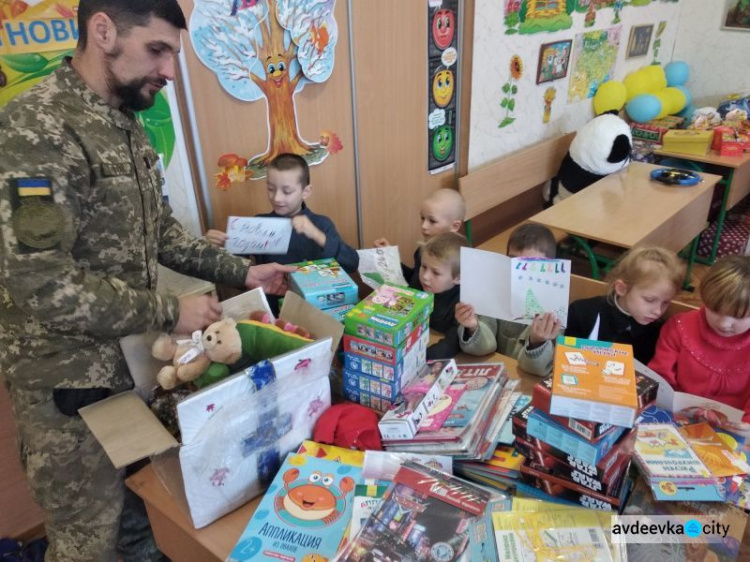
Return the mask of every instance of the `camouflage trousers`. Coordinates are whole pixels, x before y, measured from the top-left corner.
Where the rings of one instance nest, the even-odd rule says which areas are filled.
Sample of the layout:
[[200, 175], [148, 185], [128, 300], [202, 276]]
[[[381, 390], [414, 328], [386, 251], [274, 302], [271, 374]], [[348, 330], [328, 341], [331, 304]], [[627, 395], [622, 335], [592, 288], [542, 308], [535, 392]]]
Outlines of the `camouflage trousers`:
[[67, 416], [60, 413], [53, 400], [51, 390], [28, 390], [14, 389], [11, 385], [9, 389], [14, 408], [21, 459], [33, 497], [45, 513], [45, 524], [49, 547], [45, 558], [46, 562], [74, 562], [136, 561], [167, 560], [156, 548], [142, 501], [124, 486], [125, 469], [115, 469], [101, 446], [79, 416]]

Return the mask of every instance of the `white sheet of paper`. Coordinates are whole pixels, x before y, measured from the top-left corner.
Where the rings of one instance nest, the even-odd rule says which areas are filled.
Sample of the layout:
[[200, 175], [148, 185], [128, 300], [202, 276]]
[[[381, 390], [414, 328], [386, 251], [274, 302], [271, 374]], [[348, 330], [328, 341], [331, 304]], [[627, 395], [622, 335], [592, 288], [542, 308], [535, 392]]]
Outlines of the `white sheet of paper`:
[[292, 231], [291, 219], [270, 217], [247, 217], [229, 216], [228, 221], [227, 232], [228, 238], [225, 247], [230, 253], [244, 255], [271, 254], [287, 254]]
[[473, 305], [477, 314], [488, 316], [500, 319], [512, 319], [512, 315], [509, 296], [510, 292], [510, 284], [511, 258], [498, 253], [479, 250], [471, 248], [461, 248], [461, 273], [460, 296], [461, 302]]
[[[404, 279], [401, 267], [400, 255], [398, 246], [386, 246], [386, 247], [357, 250], [359, 257], [359, 262], [358, 271], [363, 282], [373, 289], [377, 289], [383, 283], [402, 286], [407, 286], [408, 282]], [[378, 279], [382, 279], [382, 283], [378, 281]]]
[[536, 314], [551, 312], [559, 319], [563, 327], [567, 325], [567, 316], [569, 296], [571, 264], [570, 260], [527, 258], [512, 258], [511, 263], [511, 288], [510, 292], [512, 321], [530, 325]]

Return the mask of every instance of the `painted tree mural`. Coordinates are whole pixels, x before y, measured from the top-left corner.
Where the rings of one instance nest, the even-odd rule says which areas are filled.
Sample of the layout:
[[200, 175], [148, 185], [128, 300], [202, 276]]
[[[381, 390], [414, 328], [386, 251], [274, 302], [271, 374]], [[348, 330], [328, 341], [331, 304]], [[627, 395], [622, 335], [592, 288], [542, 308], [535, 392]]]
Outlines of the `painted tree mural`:
[[288, 152], [301, 155], [312, 165], [321, 162], [329, 152], [325, 142], [313, 143], [303, 140], [298, 129], [294, 95], [310, 83], [322, 83], [330, 77], [334, 64], [334, 51], [338, 36], [337, 24], [333, 15], [335, 0], [196, 0], [190, 24], [192, 41], [199, 59], [216, 74], [223, 88], [231, 95], [246, 102], [266, 99], [269, 125], [267, 150], [249, 159], [245, 165], [246, 177], [257, 179], [265, 176], [266, 165], [278, 154]]

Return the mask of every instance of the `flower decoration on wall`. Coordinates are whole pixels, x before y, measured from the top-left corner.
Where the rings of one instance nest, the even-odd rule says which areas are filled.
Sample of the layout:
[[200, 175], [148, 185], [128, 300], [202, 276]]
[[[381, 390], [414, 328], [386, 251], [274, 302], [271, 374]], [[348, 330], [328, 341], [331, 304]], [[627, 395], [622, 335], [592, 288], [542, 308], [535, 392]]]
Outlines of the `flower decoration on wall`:
[[506, 114], [503, 120], [498, 124], [498, 128], [503, 128], [513, 123], [516, 118], [511, 116], [515, 108], [515, 94], [519, 91], [515, 82], [520, 80], [523, 74], [523, 62], [520, 56], [516, 54], [511, 57], [510, 64], [510, 76], [508, 81], [503, 85], [502, 89], [504, 96], [500, 103], [501, 107], [506, 110]]

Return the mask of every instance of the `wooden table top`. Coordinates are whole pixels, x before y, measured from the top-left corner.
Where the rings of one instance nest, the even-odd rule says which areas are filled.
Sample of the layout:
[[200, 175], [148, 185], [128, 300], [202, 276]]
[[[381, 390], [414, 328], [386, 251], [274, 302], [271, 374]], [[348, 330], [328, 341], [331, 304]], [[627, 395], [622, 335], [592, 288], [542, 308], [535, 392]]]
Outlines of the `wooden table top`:
[[[188, 514], [184, 512], [178, 503], [162, 483], [152, 464], [150, 464], [126, 480], [126, 485], [146, 502], [157, 542], [166, 555], [175, 560], [225, 560], [238, 540], [257, 507], [262, 497], [255, 498], [243, 506], [201, 529], [195, 530]], [[531, 394], [532, 387], [539, 379], [520, 370], [515, 359], [497, 354], [480, 357], [461, 354], [456, 357], [457, 363], [474, 363], [503, 362], [508, 370], [510, 378], [520, 380], [517, 390], [525, 394]]]
[[721, 156], [716, 150], [710, 150], [708, 154], [702, 155], [691, 154], [669, 151], [659, 148], [654, 151], [654, 154], [661, 156], [678, 158], [680, 159], [698, 162], [733, 168], [740, 168], [746, 164], [750, 164], [750, 152], [743, 152], [741, 156]]
[[531, 217], [530, 221], [583, 237], [625, 248], [629, 248], [642, 243], [656, 244], [676, 251], [680, 250], [705, 228], [713, 189], [722, 177], [711, 174], [701, 174], [703, 181], [696, 186], [684, 187], [674, 187], [650, 180], [650, 172], [660, 166], [633, 161], [625, 170], [607, 176], [559, 203]]

